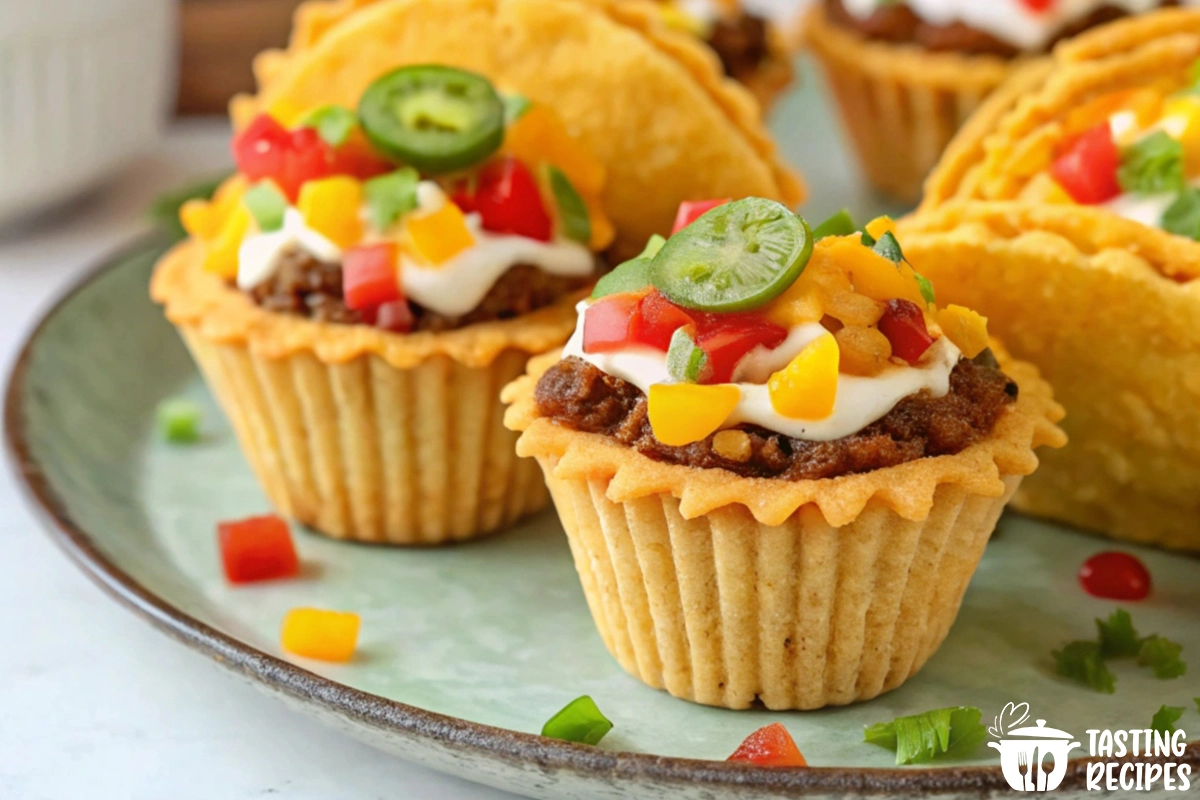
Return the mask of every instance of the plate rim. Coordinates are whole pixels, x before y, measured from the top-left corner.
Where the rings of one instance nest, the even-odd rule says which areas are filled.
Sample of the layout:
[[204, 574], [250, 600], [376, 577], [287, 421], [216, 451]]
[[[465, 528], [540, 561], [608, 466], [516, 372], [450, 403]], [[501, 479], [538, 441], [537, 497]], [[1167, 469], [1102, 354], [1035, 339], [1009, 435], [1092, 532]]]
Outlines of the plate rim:
[[[904, 768], [828, 767], [766, 769], [744, 764], [600, 749], [453, 717], [366, 692], [322, 676], [256, 648], [198, 620], [139, 583], [99, 550], [81, 521], [75, 521], [32, 453], [24, 413], [25, 386], [37, 341], [65, 306], [110, 271], [122, 268], [134, 257], [165, 251], [173, 242], [158, 232], [141, 235], [107, 253], [60, 289], [23, 337], [7, 377], [3, 415], [5, 452], [26, 501], [50, 537], [77, 567], [113, 599], [182, 645], [266, 690], [364, 725], [464, 756], [499, 760], [565, 771], [585, 780], [650, 780], [661, 783], [699, 785], [747, 796], [766, 790], [800, 796], [820, 792], [855, 792], [859, 796], [886, 796], [909, 792], [932, 794], [972, 791], [982, 795], [1009, 788], [998, 766], [959, 766]], [[1130, 759], [1092, 759], [1072, 759], [1060, 790], [1083, 789], [1088, 765], [1092, 760], [1122, 762]], [[1200, 741], [1193, 741], [1177, 762], [1200, 766]]]

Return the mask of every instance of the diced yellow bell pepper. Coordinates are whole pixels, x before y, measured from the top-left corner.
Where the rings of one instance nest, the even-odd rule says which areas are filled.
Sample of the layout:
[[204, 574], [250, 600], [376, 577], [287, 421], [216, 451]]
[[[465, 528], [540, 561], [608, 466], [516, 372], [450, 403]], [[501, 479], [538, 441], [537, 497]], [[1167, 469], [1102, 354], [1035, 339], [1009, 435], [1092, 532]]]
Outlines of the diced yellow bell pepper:
[[1134, 114], [1138, 127], [1143, 129], [1152, 125], [1157, 121], [1163, 110], [1163, 100], [1160, 92], [1152, 89], [1137, 89], [1135, 90], [1122, 90], [1102, 95], [1069, 111], [1062, 126], [1063, 138], [1070, 138], [1083, 133], [1107, 121], [1114, 115], [1123, 111], [1129, 111]]
[[892, 233], [894, 236], [896, 230], [894, 222], [890, 217], [884, 216], [880, 216], [868, 223], [865, 228], [866, 232], [876, 240], [880, 239], [887, 233]]
[[220, 234], [231, 213], [241, 204], [241, 200], [249, 184], [243, 175], [235, 175], [225, 181], [219, 186], [211, 200], [190, 200], [181, 207], [180, 220], [187, 232], [193, 236], [205, 240], [211, 240]]
[[840, 352], [836, 339], [832, 334], [825, 333], [807, 346], [782, 370], [772, 375], [767, 384], [772, 405], [777, 412], [786, 417], [794, 419], [818, 420], [828, 418], [833, 412], [837, 398]]
[[430, 265], [444, 264], [474, 244], [474, 238], [466, 223], [465, 215], [454, 203], [446, 201], [440, 209], [431, 213], [409, 215], [405, 223], [405, 249], [421, 261]]
[[834, 241], [822, 251], [824, 255], [842, 268], [848, 276], [855, 292], [876, 300], [885, 302], [894, 299], [907, 299], [923, 307], [925, 303], [914, 270], [906, 263], [897, 265], [851, 238]]
[[531, 168], [544, 163], [551, 164], [562, 171], [581, 195], [595, 197], [601, 194], [605, 184], [606, 172], [604, 165], [570, 134], [563, 122], [548, 106], [535, 103], [507, 129], [504, 150]]
[[271, 102], [267, 108], [267, 113], [284, 127], [289, 128], [294, 127], [314, 109], [301, 106], [289, 98], [280, 98]]
[[1018, 199], [1023, 202], [1037, 203], [1053, 205], [1073, 205], [1077, 203], [1047, 171], [1033, 177], [1019, 193]]
[[332, 611], [310, 608], [294, 608], [287, 613], [282, 624], [281, 639], [282, 648], [289, 653], [309, 658], [333, 662], [348, 662], [353, 656], [356, 648], [360, 625], [360, 617], [356, 613]]
[[669, 446], [684, 446], [704, 439], [719, 429], [740, 402], [742, 392], [736, 385], [726, 384], [708, 386], [685, 383], [651, 385], [648, 394], [648, 415], [654, 435], [662, 443]]
[[938, 312], [937, 321], [943, 332], [950, 340], [968, 358], [974, 358], [989, 346], [987, 319], [971, 309], [956, 305], [950, 305]]
[[1200, 175], [1200, 96], [1184, 96], [1169, 100], [1164, 111], [1164, 120], [1178, 120], [1182, 130], [1179, 136], [1184, 151], [1185, 171], [1189, 178]]
[[359, 180], [346, 176], [335, 176], [330, 178], [308, 181], [301, 188], [297, 206], [305, 221], [306, 225], [343, 249], [347, 249], [360, 242], [363, 236], [363, 223], [361, 217], [361, 208], [363, 204], [363, 188]]
[[213, 238], [207, 241], [203, 265], [204, 270], [218, 275], [228, 281], [237, 277], [239, 265], [239, 249], [249, 230], [252, 222], [252, 216], [243, 204], [239, 203], [227, 218], [219, 233]]
[[808, 279], [807, 271], [781, 295], [766, 306], [762, 312], [768, 320], [785, 328], [789, 328], [807, 323], [819, 321], [824, 315], [824, 307], [821, 288], [815, 281]]

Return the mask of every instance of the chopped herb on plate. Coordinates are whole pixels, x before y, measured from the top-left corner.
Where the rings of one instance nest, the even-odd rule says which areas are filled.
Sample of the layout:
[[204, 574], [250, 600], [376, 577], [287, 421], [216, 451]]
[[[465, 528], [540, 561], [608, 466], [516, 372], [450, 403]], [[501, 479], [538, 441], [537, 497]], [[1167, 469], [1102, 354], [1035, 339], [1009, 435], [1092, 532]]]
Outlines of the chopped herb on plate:
[[1186, 672], [1186, 665], [1180, 657], [1183, 646], [1157, 634], [1143, 639], [1138, 656], [1138, 662], [1140, 666], [1149, 666], [1153, 671], [1156, 677], [1160, 679], [1171, 679], [1183, 676]]
[[1101, 655], [1105, 657], [1130, 657], [1137, 656], [1141, 647], [1141, 642], [1133, 626], [1131, 616], [1128, 612], [1122, 609], [1117, 609], [1106, 621], [1097, 619], [1096, 624], [1098, 629]]
[[897, 765], [926, 763], [939, 758], [964, 758], [972, 754], [986, 738], [986, 730], [980, 721], [982, 712], [976, 707], [951, 707], [898, 718], [886, 723], [877, 723], [866, 728], [864, 735], [864, 742], [895, 750]]
[[196, 442], [200, 437], [201, 409], [192, 401], [180, 398], [174, 398], [161, 401], [156, 410], [156, 414], [159, 431], [164, 440], [173, 444], [188, 444]]
[[1178, 729], [1175, 723], [1180, 719], [1185, 709], [1182, 707], [1174, 707], [1163, 705], [1153, 716], [1150, 727], [1153, 731], [1169, 735]]
[[545, 723], [541, 735], [549, 738], [591, 745], [597, 745], [613, 727], [613, 723], [604, 716], [592, 698], [585, 695], [574, 700], [553, 716]]
[[1052, 655], [1055, 660], [1057, 674], [1087, 686], [1099, 692], [1111, 694], [1115, 692], [1115, 678], [1105, 663], [1099, 642], [1076, 641], [1068, 644], [1061, 650], [1052, 651]]

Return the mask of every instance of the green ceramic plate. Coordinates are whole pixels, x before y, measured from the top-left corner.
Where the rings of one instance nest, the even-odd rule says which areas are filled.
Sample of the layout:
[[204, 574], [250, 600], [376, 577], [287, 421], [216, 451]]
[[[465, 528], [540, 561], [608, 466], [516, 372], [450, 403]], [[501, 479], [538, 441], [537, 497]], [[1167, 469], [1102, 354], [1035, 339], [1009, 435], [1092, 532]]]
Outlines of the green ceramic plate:
[[[1070, 639], [1094, 636], [1093, 620], [1116, 607], [1080, 592], [1074, 576], [1082, 560], [1109, 545], [1085, 535], [1017, 517], [1006, 517], [967, 595], [958, 624], [926, 669], [899, 690], [864, 705], [806, 713], [734, 712], [696, 706], [650, 689], [622, 673], [594, 632], [558, 521], [551, 512], [482, 543], [437, 550], [394, 550], [339, 544], [303, 530], [296, 533], [305, 568], [303, 580], [233, 589], [221, 577], [213, 535], [216, 522], [268, 511], [265, 499], [179, 340], [146, 295], [147, 278], [160, 246], [144, 243], [104, 264], [51, 311], [30, 339], [10, 384], [5, 417], [10, 449], [57, 542], [113, 596], [174, 637], [289, 704], [393, 753], [470, 779], [541, 798], [871, 797], [920, 795], [979, 797], [1008, 791], [993, 750], [982, 747], [970, 761], [896, 770], [889, 752], [861, 743], [863, 725], [937, 707], [977, 705], [989, 721], [1008, 701], [1030, 702], [1035, 716], [1078, 735], [1093, 728], [1145, 728], [1160, 704], [1187, 706], [1182, 727], [1200, 732], [1194, 677], [1161, 682], [1131, 664], [1117, 664], [1118, 692], [1105, 696], [1055, 677], [1049, 652]], [[1151, 600], [1129, 605], [1138, 627], [1185, 643], [1185, 657], [1200, 657], [1200, 586], [1195, 559], [1127, 547], [1145, 561], [1157, 581]], [[283, 612], [298, 604], [352, 610], [363, 615], [361, 653], [347, 666], [331, 666], [284, 657], [277, 642]], [[774, 720], [788, 725], [814, 769], [762, 771], [721, 762], [749, 732]], [[590, 693], [617, 726], [598, 749], [564, 744], [535, 737], [545, 719], [569, 700]], [[205, 408], [205, 437], [195, 447], [169, 447], [155, 437], [154, 408], [161, 399], [187, 395]], [[795, 103], [780, 123], [790, 130], [815, 130]], [[1081, 764], [1075, 762], [1060, 796], [1081, 793]], [[1192, 744], [1186, 759], [1200, 764], [1200, 744]], [[822, 210], [855, 200], [844, 195]]]

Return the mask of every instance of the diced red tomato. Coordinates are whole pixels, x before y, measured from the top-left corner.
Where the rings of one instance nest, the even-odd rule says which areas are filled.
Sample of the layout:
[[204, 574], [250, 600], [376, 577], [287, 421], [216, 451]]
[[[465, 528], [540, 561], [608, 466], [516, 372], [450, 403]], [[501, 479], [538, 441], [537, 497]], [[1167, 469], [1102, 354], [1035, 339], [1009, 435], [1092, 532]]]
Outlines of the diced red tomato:
[[473, 186], [465, 186], [454, 194], [452, 199], [463, 211], [479, 213], [485, 230], [500, 233], [514, 234], [541, 241], [548, 241], [552, 238], [553, 223], [544, 203], [536, 179], [525, 165], [512, 156], [503, 156], [486, 164], [476, 177]]
[[1036, 13], [1041, 13], [1047, 11], [1055, 4], [1056, 0], [1021, 0], [1022, 4], [1026, 6], [1030, 10]]
[[396, 244], [390, 243], [381, 243], [351, 248], [345, 253], [343, 261], [343, 296], [347, 307], [356, 310], [365, 310], [403, 299], [398, 276]]
[[396, 333], [407, 333], [411, 331], [415, 323], [415, 318], [407, 300], [397, 300], [381, 304], [375, 309], [372, 322], [377, 328]]
[[677, 329], [693, 323], [692, 317], [683, 309], [673, 304], [656, 290], [652, 290], [642, 298], [631, 320], [629, 332], [630, 342], [649, 346], [664, 352], [668, 351], [673, 334]]
[[[701, 327], [696, 342], [708, 354], [711, 371], [706, 378], [705, 383], [726, 383], [731, 381], [738, 363], [751, 351], [761, 345], [771, 349], [779, 346], [788, 337], [786, 329], [760, 317], [743, 314], [707, 315], [699, 323]], [[714, 316], [720, 320], [714, 323]]]
[[671, 235], [678, 232], [689, 225], [709, 210], [731, 202], [729, 198], [701, 201], [684, 201], [679, 207]]
[[1152, 584], [1151, 575], [1143, 563], [1133, 555], [1117, 551], [1106, 551], [1090, 557], [1080, 568], [1078, 578], [1085, 591], [1092, 596], [1109, 599], [1138, 601], [1144, 599], [1150, 594]]
[[240, 584], [295, 576], [299, 571], [299, 562], [287, 523], [278, 516], [269, 515], [238, 521], [223, 522], [218, 525], [218, 539], [220, 552], [225, 573], [230, 583]]
[[290, 132], [268, 114], [260, 114], [239, 134], [235, 136], [232, 142], [233, 155], [239, 171], [253, 182], [267, 178], [273, 178], [282, 173], [286, 155], [291, 146]]
[[727, 760], [738, 762], [746, 762], [762, 767], [808, 767], [807, 762], [787, 730], [781, 723], [774, 723], [752, 733]]
[[885, 312], [878, 323], [878, 328], [888, 339], [892, 347], [893, 355], [902, 359], [912, 365], [916, 364], [933, 343], [934, 339], [929, 335], [923, 312], [914, 302], [901, 299], [894, 299], [888, 302]]
[[655, 289], [643, 294], [630, 293], [606, 297], [592, 304], [587, 310], [584, 323], [584, 350], [588, 353], [616, 351], [632, 345], [647, 346], [664, 352], [668, 351], [673, 335], [678, 329], [689, 326], [695, 329], [694, 340], [709, 355], [710, 367], [705, 373], [704, 383], [725, 383], [730, 381], [737, 365], [746, 354], [760, 345], [772, 348], [779, 346], [787, 337], [786, 329], [754, 314], [712, 314], [686, 310], [672, 303]]
[[396, 169], [395, 164], [379, 156], [362, 133], [356, 129], [335, 152], [335, 174], [344, 174], [365, 180], [385, 174]]
[[597, 353], [617, 351], [630, 345], [630, 330], [633, 317], [641, 301], [641, 296], [636, 294], [617, 294], [605, 297], [591, 304], [586, 310], [584, 318], [584, 334], [583, 349], [585, 353]]
[[1119, 150], [1114, 140], [1108, 123], [1104, 122], [1085, 132], [1067, 146], [1050, 167], [1052, 176], [1073, 199], [1082, 204], [1096, 205], [1107, 201], [1121, 194], [1118, 176], [1121, 159]]
[[238, 170], [253, 182], [265, 179], [272, 179], [293, 203], [298, 197], [300, 188], [305, 182], [345, 173], [360, 178], [368, 178], [387, 170], [388, 165], [369, 151], [369, 147], [353, 138], [337, 151], [323, 139], [315, 129], [304, 127], [289, 131], [268, 114], [261, 114], [244, 130], [233, 139], [232, 150]]

